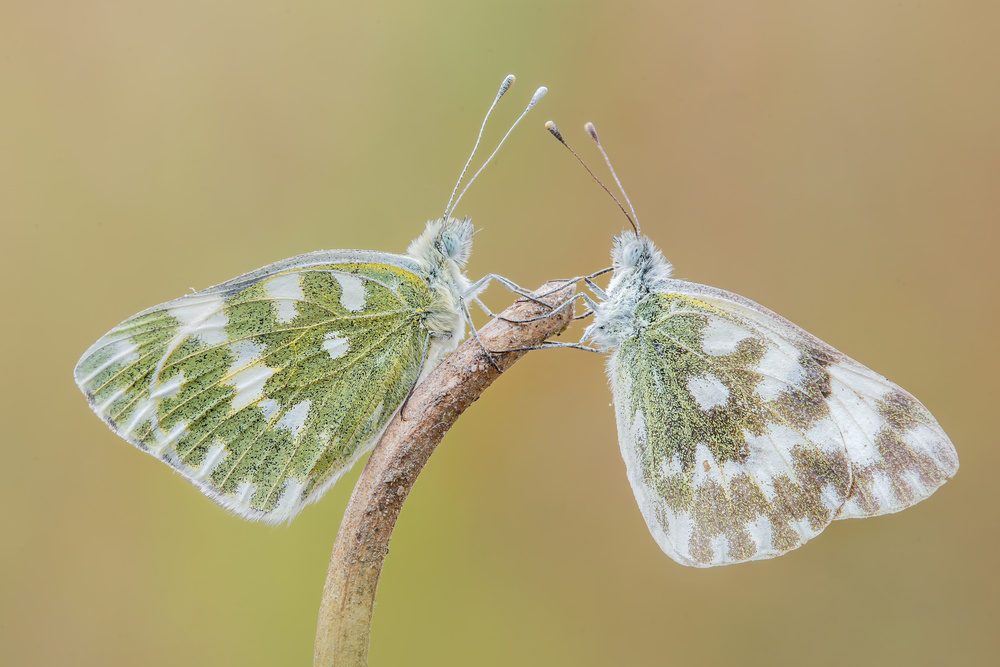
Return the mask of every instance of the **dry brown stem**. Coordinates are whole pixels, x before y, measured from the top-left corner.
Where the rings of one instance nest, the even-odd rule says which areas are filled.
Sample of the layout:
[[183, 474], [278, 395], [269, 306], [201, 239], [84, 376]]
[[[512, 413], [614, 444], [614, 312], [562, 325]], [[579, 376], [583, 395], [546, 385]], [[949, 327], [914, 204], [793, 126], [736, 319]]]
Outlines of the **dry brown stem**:
[[[405, 409], [405, 419], [396, 414], [368, 461], [354, 489], [336, 538], [321, 602], [314, 654], [314, 667], [366, 666], [372, 615], [378, 582], [394, 526], [403, 504], [419, 473], [444, 435], [455, 421], [500, 374], [489, 362], [478, 342], [470, 338], [433, 371], [413, 392]], [[478, 332], [482, 343], [488, 350], [504, 350], [535, 346], [565, 328], [572, 314], [570, 308], [564, 308], [550, 317], [529, 323], [513, 324], [496, 318]], [[523, 320], [545, 314], [548, 309], [522, 298], [500, 315], [507, 320]], [[564, 303], [575, 293], [575, 286], [570, 284], [542, 300], [553, 306]], [[497, 365], [504, 371], [524, 355], [524, 351], [493, 355]], [[560, 283], [548, 283], [536, 295], [555, 289]]]

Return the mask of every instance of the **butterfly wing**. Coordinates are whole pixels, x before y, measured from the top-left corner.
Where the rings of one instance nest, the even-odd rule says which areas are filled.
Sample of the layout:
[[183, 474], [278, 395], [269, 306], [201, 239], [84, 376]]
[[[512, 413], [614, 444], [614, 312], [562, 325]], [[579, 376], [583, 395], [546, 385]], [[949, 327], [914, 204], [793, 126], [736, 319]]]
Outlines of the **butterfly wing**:
[[94, 409], [118, 435], [173, 467], [217, 503], [246, 518], [274, 523], [289, 520], [306, 504], [319, 498], [376, 440], [416, 381], [429, 336], [419, 314], [434, 298], [426, 284], [413, 273], [407, 258], [385, 253], [318, 253], [292, 258], [219, 285], [145, 310], [112, 329], [85, 353], [75, 369], [76, 380]]
[[958, 470], [957, 453], [930, 413], [907, 392], [782, 318], [745, 298], [712, 288], [671, 279], [663, 292], [651, 294], [638, 303], [637, 318], [646, 324], [634, 337], [626, 339], [609, 360], [621, 445], [631, 484], [652, 534], [666, 554], [686, 565], [710, 566], [774, 557], [804, 544], [837, 518], [868, 516], [898, 511], [928, 496]]

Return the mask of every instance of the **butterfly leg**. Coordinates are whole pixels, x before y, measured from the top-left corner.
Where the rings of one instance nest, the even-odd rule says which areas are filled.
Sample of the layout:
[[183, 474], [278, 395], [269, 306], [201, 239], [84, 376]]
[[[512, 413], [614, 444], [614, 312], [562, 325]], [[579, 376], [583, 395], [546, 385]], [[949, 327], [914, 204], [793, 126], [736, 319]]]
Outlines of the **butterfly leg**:
[[[488, 315], [502, 321], [514, 324], [523, 324], [537, 321], [548, 318], [566, 308], [574, 304], [578, 299], [582, 299], [588, 303], [588, 311], [582, 315], [572, 317], [574, 321], [590, 315], [593, 301], [589, 296], [583, 293], [578, 293], [558, 306], [550, 312], [530, 318], [518, 320], [513, 320], [499, 315], [493, 314], [477, 297], [475, 300], [482, 310]], [[561, 285], [559, 289], [562, 289], [566, 285]]]
[[[570, 348], [593, 352], [604, 352], [604, 350], [586, 345], [581, 342], [574, 343], [554, 342], [547, 341], [539, 346], [524, 348], [516, 348], [511, 350], [493, 351], [495, 353], [517, 351], [526, 351], [551, 348]], [[587, 310], [583, 313], [574, 317], [573, 320], [579, 320], [593, 315], [595, 310], [598, 306], [597, 302], [591, 297], [584, 293], [578, 293], [565, 303], [572, 303], [578, 298], [582, 299], [587, 306]], [[525, 323], [551, 316], [551, 314], [547, 314], [542, 316], [520, 320], [516, 323]], [[556, 309], [556, 312], [566, 304]]]
[[528, 351], [545, 349], [564, 348], [578, 349], [590, 352], [603, 353], [607, 351], [599, 348], [588, 346], [580, 343], [546, 342], [541, 345], [509, 349], [505, 350], [493, 351], [494, 354], [510, 352]]
[[[488, 287], [491, 282], [495, 281], [510, 291], [537, 304], [552, 308], [539, 299], [543, 297], [561, 288], [557, 288], [544, 294], [537, 296], [533, 295], [532, 292], [518, 285], [509, 279], [497, 274], [487, 274], [472, 284], [463, 296], [467, 298], [472, 298], [476, 297]], [[488, 309], [486, 311], [490, 316], [495, 317]]]
[[494, 274], [489, 274], [475, 283], [467, 292], [481, 309], [490, 317], [514, 324], [533, 322], [548, 317], [566, 307], [578, 298], [582, 298], [590, 310], [582, 315], [573, 318], [581, 319], [590, 315], [595, 305], [594, 300], [585, 294], [578, 294], [554, 309], [553, 313], [542, 315], [524, 320], [515, 321], [500, 316], [494, 313], [478, 298], [478, 294], [482, 292], [488, 285], [490, 281], [495, 280], [509, 290], [534, 302], [552, 308], [539, 300], [557, 292], [569, 284], [573, 284], [582, 280], [586, 282], [599, 297], [603, 299], [607, 296], [591, 279], [613, 270], [609, 267], [587, 276], [580, 276], [569, 279], [558, 279], [550, 282], [560, 283], [546, 292], [539, 294], [531, 294], [505, 277]]
[[587, 306], [587, 310], [583, 313], [574, 317], [573, 320], [581, 320], [594, 315], [597, 305], [596, 301], [588, 295], [584, 294], [580, 294], [581, 298]]
[[[469, 324], [471, 331], [473, 337], [491, 364], [498, 373], [504, 372], [495, 361], [491, 352], [485, 346], [480, 339], [465, 298], [460, 297], [460, 301], [463, 312], [466, 319]], [[480, 302], [477, 296], [472, 296], [473, 300]]]
[[600, 300], [607, 300], [607, 295], [603, 289], [593, 282], [593, 278], [609, 272], [613, 270], [613, 267], [608, 267], [592, 274], [584, 278], [585, 282]]
[[582, 280], [603, 300], [606, 296], [605, 292], [597, 285], [593, 282], [593, 278], [600, 276], [609, 272], [613, 271], [613, 267], [608, 267], [586, 276], [579, 276], [568, 279], [556, 279], [550, 282], [559, 282], [560, 284], [546, 292], [534, 296], [541, 298], [548, 296], [557, 292], [568, 284], [574, 284]]

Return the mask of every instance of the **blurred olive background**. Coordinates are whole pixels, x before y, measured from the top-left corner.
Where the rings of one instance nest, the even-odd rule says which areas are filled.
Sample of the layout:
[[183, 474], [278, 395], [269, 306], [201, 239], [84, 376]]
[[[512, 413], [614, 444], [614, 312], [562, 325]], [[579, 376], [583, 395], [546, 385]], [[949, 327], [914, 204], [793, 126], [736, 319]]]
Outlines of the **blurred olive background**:
[[[413, 491], [397, 526], [374, 614], [371, 665], [995, 664], [998, 640], [998, 456], [996, 430], [1000, 173], [999, 6], [992, 2], [380, 2], [50, 2], [13, 0], [0, 4], [0, 247], [4, 288], [0, 550], [0, 662], [6, 665], [309, 665], [320, 593], [337, 526], [360, 466], [287, 528], [249, 524], [226, 514], [167, 468], [116, 438], [89, 410], [70, 373], [79, 355], [107, 329], [136, 311], [285, 257], [320, 248], [369, 248], [401, 253], [429, 218], [439, 217], [498, 83], [510, 71], [520, 76], [486, 135], [491, 149], [538, 84], [551, 90], [462, 202], [458, 213], [472, 216], [479, 230], [469, 274], [502, 273], [526, 286], [606, 266], [611, 236], [628, 224], [611, 201], [541, 127], [548, 118], [604, 174], [581, 124], [595, 121], [645, 225], [684, 278], [733, 290], [765, 304], [910, 390], [933, 411], [958, 447], [963, 469], [931, 499], [899, 515], [833, 524], [819, 539], [777, 560], [706, 570], [684, 568], [662, 554], [648, 534], [626, 481], [601, 356], [568, 350], [531, 354], [487, 392], [446, 437]], [[501, 309], [511, 297], [497, 288], [486, 300]]]

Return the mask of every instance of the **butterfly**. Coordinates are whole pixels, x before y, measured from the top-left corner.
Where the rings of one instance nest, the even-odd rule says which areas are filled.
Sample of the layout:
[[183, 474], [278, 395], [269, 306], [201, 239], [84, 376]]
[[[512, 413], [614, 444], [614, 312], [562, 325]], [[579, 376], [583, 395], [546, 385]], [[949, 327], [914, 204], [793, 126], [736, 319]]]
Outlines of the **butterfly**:
[[[506, 279], [492, 274], [472, 283], [462, 271], [472, 247], [473, 227], [468, 219], [449, 216], [461, 197], [457, 183], [443, 218], [429, 222], [404, 255], [364, 250], [317, 251], [279, 261], [231, 280], [142, 311], [110, 330], [83, 354], [73, 374], [93, 409], [117, 435], [172, 467], [214, 501], [243, 518], [274, 524], [290, 520], [307, 504], [318, 500], [376, 441], [416, 384], [464, 338], [470, 300], [485, 308], [477, 296], [493, 279], [519, 293], [524, 291]], [[511, 74], [504, 81], [482, 124], [476, 148], [493, 108], [515, 79]], [[541, 86], [500, 144], [547, 90]], [[461, 184], [476, 147], [459, 178]]]
[[[928, 497], [958, 470], [958, 457], [953, 444], [929, 411], [908, 392], [785, 319], [751, 300], [724, 290], [672, 278], [672, 267], [649, 238], [641, 234], [632, 208], [632, 230], [613, 238], [613, 274], [605, 290], [589, 281], [599, 301], [590, 300], [593, 317], [581, 340], [610, 353], [607, 362], [621, 449], [631, 487], [652, 536], [663, 551], [682, 565], [707, 567], [775, 557], [805, 544], [834, 520], [875, 516], [900, 511]], [[591, 123], [585, 127], [611, 166]], [[552, 121], [547, 129], [569, 149]]]

